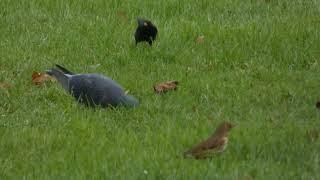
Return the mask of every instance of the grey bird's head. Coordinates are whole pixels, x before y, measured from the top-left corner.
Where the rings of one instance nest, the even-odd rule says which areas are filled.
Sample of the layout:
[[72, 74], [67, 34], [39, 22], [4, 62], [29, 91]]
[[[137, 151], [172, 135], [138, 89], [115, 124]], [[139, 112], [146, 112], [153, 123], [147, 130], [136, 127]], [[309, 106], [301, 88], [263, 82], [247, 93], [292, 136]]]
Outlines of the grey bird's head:
[[125, 96], [121, 96], [119, 100], [120, 104], [127, 107], [138, 107], [139, 105], [139, 101], [134, 97], [130, 95], [123, 95]]

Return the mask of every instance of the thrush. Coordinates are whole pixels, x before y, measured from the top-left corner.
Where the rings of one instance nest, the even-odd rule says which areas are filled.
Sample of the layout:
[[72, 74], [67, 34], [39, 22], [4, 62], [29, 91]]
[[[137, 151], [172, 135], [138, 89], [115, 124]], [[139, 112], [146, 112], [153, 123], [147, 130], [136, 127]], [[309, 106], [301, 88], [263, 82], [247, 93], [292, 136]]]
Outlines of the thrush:
[[185, 158], [186, 157], [193, 157], [197, 159], [201, 159], [209, 157], [215, 154], [223, 152], [226, 148], [228, 143], [228, 132], [234, 127], [231, 123], [227, 122], [222, 122], [218, 127], [212, 135], [207, 139], [196, 145], [192, 148], [184, 153]]
[[92, 107], [98, 106], [105, 107], [114, 106], [112, 107], [121, 106], [125, 106], [134, 107], [139, 105], [139, 101], [134, 97], [126, 94], [123, 88], [117, 82], [106, 76], [99, 74], [90, 73], [86, 74], [76, 74], [57, 64], [56, 67], [46, 71], [46, 73], [55, 78], [67, 92], [73, 96], [78, 102]]
[[158, 31], [156, 27], [151, 21], [143, 19], [138, 18], [137, 20], [138, 22], [138, 26], [136, 30], [134, 35], [136, 44], [137, 46], [137, 43], [145, 41], [149, 43], [149, 44], [151, 47], [154, 40], [155, 42]]

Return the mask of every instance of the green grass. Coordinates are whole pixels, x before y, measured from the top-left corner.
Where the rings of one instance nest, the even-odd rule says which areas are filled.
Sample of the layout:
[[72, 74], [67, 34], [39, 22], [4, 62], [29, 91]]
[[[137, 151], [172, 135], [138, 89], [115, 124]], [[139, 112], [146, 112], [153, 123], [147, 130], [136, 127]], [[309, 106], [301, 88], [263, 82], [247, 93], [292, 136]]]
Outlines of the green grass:
[[[209, 0], [197, 1], [185, 0], [135, 1], [102, 0], [76, 1], [24, 0], [18, 1], [0, 0], [0, 81], [13, 85], [8, 90], [0, 89], [0, 178], [23, 177], [42, 179], [62, 177], [73, 179], [96, 177], [145, 179], [243, 179], [251, 177], [257, 179], [320, 179], [320, 138], [311, 139], [307, 132], [311, 130], [320, 134], [320, 110], [315, 108], [316, 101], [320, 99], [320, 0]], [[142, 102], [138, 109], [88, 109], [78, 104], [56, 82], [37, 87], [31, 83], [32, 71], [44, 71], [56, 63], [61, 64], [76, 72], [97, 72], [110, 76], [121, 84]], [[238, 125], [230, 133], [230, 144], [224, 153], [212, 159], [198, 161], [180, 158], [181, 153], [202, 139], [208, 137], [219, 123], [226, 120]], [[134, 45], [133, 37], [137, 17], [145, 17], [152, 20], [160, 30], [158, 38], [152, 49], [146, 44]], [[152, 87], [155, 83], [168, 80], [180, 80], [179, 90], [162, 96], [154, 94]], [[199, 45], [194, 41], [198, 35], [205, 35], [205, 42]]]

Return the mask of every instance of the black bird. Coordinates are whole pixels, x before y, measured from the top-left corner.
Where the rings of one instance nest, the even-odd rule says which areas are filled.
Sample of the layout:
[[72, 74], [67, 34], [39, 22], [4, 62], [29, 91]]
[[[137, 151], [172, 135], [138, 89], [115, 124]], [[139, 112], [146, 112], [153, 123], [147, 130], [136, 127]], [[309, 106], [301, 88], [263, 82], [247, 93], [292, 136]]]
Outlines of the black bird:
[[138, 26], [134, 35], [135, 36], [136, 46], [137, 44], [137, 43], [145, 41], [149, 43], [150, 46], [152, 46], [152, 42], [156, 39], [157, 33], [158, 31], [156, 27], [151, 21], [143, 19], [138, 18], [137, 20], [138, 22]]
[[126, 94], [123, 89], [119, 84], [108, 77], [104, 76], [100, 74], [76, 74], [57, 64], [56, 67], [46, 71], [46, 73], [53, 77], [57, 79], [57, 80], [67, 92], [74, 96], [76, 100], [80, 103], [84, 104], [91, 107], [99, 106], [103, 107], [114, 106], [112, 107], [121, 106], [137, 107], [139, 104], [138, 100], [134, 97]]

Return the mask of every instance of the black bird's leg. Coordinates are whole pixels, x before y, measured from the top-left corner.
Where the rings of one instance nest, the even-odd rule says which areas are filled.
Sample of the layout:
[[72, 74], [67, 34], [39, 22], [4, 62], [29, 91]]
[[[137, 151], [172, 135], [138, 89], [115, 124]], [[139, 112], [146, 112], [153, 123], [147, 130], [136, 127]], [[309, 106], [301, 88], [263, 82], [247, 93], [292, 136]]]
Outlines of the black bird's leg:
[[149, 45], [152, 46], [152, 42], [151, 37], [148, 41]]

